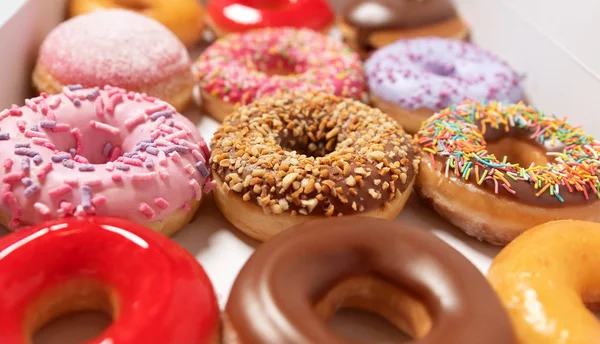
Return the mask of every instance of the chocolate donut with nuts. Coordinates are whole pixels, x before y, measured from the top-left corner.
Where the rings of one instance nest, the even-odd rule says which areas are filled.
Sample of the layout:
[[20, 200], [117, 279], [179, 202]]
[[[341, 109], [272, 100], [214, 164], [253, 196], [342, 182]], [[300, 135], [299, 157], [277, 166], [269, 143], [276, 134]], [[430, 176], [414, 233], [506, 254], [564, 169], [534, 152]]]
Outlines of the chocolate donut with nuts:
[[214, 136], [211, 145], [212, 151], [211, 162], [216, 183], [215, 198], [217, 205], [232, 224], [250, 236], [263, 241], [292, 225], [319, 217], [358, 215], [391, 219], [395, 218], [403, 207], [410, 194], [419, 163], [410, 136], [389, 116], [360, 102], [323, 93], [284, 94], [261, 99], [239, 108], [226, 118]]

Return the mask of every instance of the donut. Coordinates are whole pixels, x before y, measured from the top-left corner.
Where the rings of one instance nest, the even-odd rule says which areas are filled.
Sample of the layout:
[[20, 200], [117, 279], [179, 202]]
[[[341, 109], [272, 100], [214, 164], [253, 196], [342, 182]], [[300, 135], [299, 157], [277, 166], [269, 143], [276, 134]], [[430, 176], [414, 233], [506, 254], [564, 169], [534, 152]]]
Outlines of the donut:
[[330, 328], [328, 321], [340, 308], [353, 308], [366, 310], [380, 315], [412, 337], [411, 343], [486, 344], [516, 344], [508, 317], [500, 301], [484, 277], [466, 258], [430, 233], [401, 225], [397, 222], [363, 217], [343, 218], [315, 220], [294, 226], [259, 247], [242, 269], [234, 283], [224, 313], [224, 342], [228, 344], [267, 343], [301, 343], [328, 344], [357, 343], [340, 335]]
[[365, 92], [365, 80], [359, 57], [342, 43], [308, 29], [279, 28], [255, 30], [244, 34], [233, 34], [217, 41], [206, 50], [195, 63], [195, 67], [201, 98], [201, 104], [210, 115], [220, 121], [232, 112], [236, 104], [246, 105], [260, 97], [273, 94], [279, 91], [289, 92], [300, 91], [322, 91], [345, 97], [362, 98]]
[[334, 23], [335, 16], [327, 0], [210, 0], [207, 6], [207, 23], [218, 38], [234, 32], [240, 32], [269, 27], [283, 27], [308, 28], [325, 34]]
[[102, 311], [111, 315], [113, 322], [107, 329], [87, 343], [120, 343], [124, 344], [147, 343], [219, 343], [219, 310], [211, 282], [202, 268], [188, 252], [163, 236], [144, 227], [121, 219], [101, 217], [75, 217], [46, 222], [0, 238], [0, 287], [2, 294], [0, 301], [0, 337], [3, 343], [29, 343], [34, 333], [49, 321], [69, 313], [93, 310]]
[[208, 191], [213, 186], [207, 164], [210, 154], [206, 143], [191, 122], [176, 112], [171, 105], [149, 96], [113, 87], [84, 89], [81, 85], [72, 85], [64, 88], [63, 93], [55, 95], [42, 94], [37, 97], [25, 100], [25, 106], [15, 106], [0, 112], [0, 177], [2, 188], [0, 192], [0, 223], [13, 229], [55, 218], [67, 216], [100, 215], [124, 218], [147, 226], [165, 234], [170, 235], [189, 222], [202, 197], [203, 191]]
[[304, 93], [262, 98], [247, 106], [240, 107], [228, 117], [214, 135], [211, 142], [212, 154], [210, 160], [213, 178], [217, 185], [213, 194], [217, 205], [225, 216], [233, 225], [253, 238], [264, 241], [290, 226], [316, 218], [357, 215], [393, 219], [399, 214], [411, 192], [419, 162], [416, 158], [411, 137], [405, 134], [400, 126], [385, 114], [360, 102], [323, 93]]
[[204, 27], [203, 9], [199, 1], [193, 0], [179, 0], [175, 1], [167, 0], [70, 0], [68, 9], [69, 17], [77, 16], [98, 10], [111, 9], [122, 9], [134, 11], [154, 19], [161, 23], [174, 33], [186, 46], [191, 46], [199, 40], [202, 36]]
[[524, 104], [504, 104], [497, 102], [465, 102], [443, 110], [425, 121], [415, 137], [421, 162], [417, 183], [417, 191], [441, 215], [470, 235], [496, 245], [505, 245], [527, 229], [552, 220], [569, 219], [600, 221], [599, 165], [600, 143], [579, 128], [571, 126], [563, 119], [544, 113]]
[[183, 45], [172, 33], [159, 23], [142, 15], [130, 11], [116, 10], [98, 11], [75, 17], [62, 23], [52, 30], [42, 43], [36, 65], [32, 76], [34, 85], [38, 91], [52, 94], [61, 92], [64, 86], [72, 84], [80, 84], [86, 87], [103, 87], [107, 85], [123, 88], [129, 91], [142, 92], [170, 103], [179, 111], [183, 110], [191, 100], [193, 86], [194, 82], [189, 54]]
[[398, 41], [375, 52], [364, 64], [372, 103], [396, 119], [407, 132], [414, 134], [420, 129], [421, 123], [436, 112], [467, 99], [480, 100], [493, 100], [510, 103], [518, 103], [526, 98], [521, 83], [521, 76], [503, 61], [492, 54], [478, 47], [464, 42], [441, 38], [430, 37]]
[[451, 0], [353, 0], [345, 9], [339, 22], [339, 26], [345, 41], [364, 58], [377, 49], [401, 39], [408, 39], [422, 37], [440, 37], [461, 40], [469, 40], [469, 29], [465, 22], [459, 16]]
[[596, 317], [586, 306], [597, 310], [600, 299], [600, 281], [595, 273], [600, 263], [600, 257], [597, 253], [600, 248], [600, 224], [574, 220], [561, 220], [542, 224], [533, 228], [517, 238], [501, 251], [490, 267], [488, 278], [507, 310], [517, 337], [521, 344], [563, 343], [568, 344], [597, 342], [600, 335], [600, 326]]

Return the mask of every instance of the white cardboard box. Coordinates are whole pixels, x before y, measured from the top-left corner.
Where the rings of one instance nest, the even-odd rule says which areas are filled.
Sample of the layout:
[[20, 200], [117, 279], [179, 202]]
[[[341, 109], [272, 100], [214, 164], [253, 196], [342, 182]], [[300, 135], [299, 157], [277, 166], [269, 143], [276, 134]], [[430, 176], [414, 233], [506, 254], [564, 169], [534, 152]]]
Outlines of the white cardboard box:
[[[548, 112], [569, 116], [573, 123], [583, 124], [590, 134], [600, 136], [600, 122], [595, 120], [596, 102], [595, 96], [600, 94], [600, 48], [592, 37], [584, 41], [585, 35], [598, 30], [596, 19], [600, 13], [600, 2], [585, 0], [575, 0], [571, 3], [558, 0], [457, 0], [460, 10], [473, 27], [475, 41], [509, 61], [513, 66], [527, 75], [527, 90], [534, 104]], [[13, 103], [20, 104], [29, 93], [30, 74], [40, 42], [50, 29], [60, 21], [64, 13], [64, 0], [12, 0], [0, 3], [0, 41], [4, 48], [0, 58], [2, 62], [0, 70], [0, 109]], [[225, 303], [228, 293], [237, 273], [255, 248], [256, 242], [240, 234], [227, 223], [210, 200], [201, 209], [193, 222], [172, 238], [195, 256], [204, 267], [215, 286], [221, 305]], [[485, 274], [492, 259], [499, 249], [472, 239], [448, 224], [434, 213], [417, 202], [411, 200], [397, 221], [433, 232], [461, 252]], [[199, 115], [197, 108], [187, 112], [208, 141], [218, 124], [208, 117]], [[78, 337], [78, 332], [87, 331], [83, 325], [66, 333], [48, 332], [43, 336], [46, 343], [64, 343], [68, 337]], [[368, 331], [357, 326], [353, 332]]]

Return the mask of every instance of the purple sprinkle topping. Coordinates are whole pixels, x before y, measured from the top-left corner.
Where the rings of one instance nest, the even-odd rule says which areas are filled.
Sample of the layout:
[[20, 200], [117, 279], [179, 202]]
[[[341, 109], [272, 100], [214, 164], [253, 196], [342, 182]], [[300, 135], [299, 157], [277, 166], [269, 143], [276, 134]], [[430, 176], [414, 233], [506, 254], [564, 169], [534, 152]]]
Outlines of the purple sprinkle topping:
[[138, 144], [141, 143], [151, 143], [153, 142], [152, 139], [143, 139], [141, 140], [140, 140]]
[[59, 153], [52, 156], [51, 159], [53, 162], [58, 163], [62, 162], [63, 160], [67, 160], [71, 158], [71, 156], [69, 153], [63, 152], [64, 153]]
[[153, 113], [149, 116], [150, 120], [154, 121], [161, 117], [165, 117], [168, 118], [172, 116], [173, 114], [173, 110], [167, 109], [168, 110], [164, 110], [156, 112]]
[[63, 160], [62, 163], [62, 165], [68, 168], [73, 169], [74, 167], [74, 161], [72, 160]]
[[33, 184], [29, 186], [24, 190], [24, 195], [26, 198], [30, 198], [32, 196], [40, 190], [40, 186], [36, 184]]
[[42, 128], [47, 129], [51, 129], [56, 127], [57, 122], [55, 121], [45, 120], [43, 120], [39, 122], [39, 126]]
[[0, 140], [9, 140], [10, 138], [10, 134], [7, 132], [0, 132]]
[[77, 98], [76, 97], [73, 101], [73, 104], [77, 107], [79, 107], [81, 105], [81, 101]]
[[25, 177], [21, 179], [21, 182], [26, 186], [32, 185], [33, 181], [31, 178]]
[[84, 87], [80, 84], [75, 84], [71, 85], [68, 85], [67, 88], [72, 91], [75, 91], [83, 88]]
[[30, 162], [29, 158], [25, 158], [21, 160], [21, 166], [22, 170], [29, 170], [30, 166]]
[[28, 148], [15, 148], [14, 153], [14, 154], [19, 155], [27, 156], [29, 157], [33, 157], [38, 155], [38, 152]]
[[120, 170], [124, 171], [128, 171], [130, 169], [129, 165], [122, 163], [119, 162], [115, 164], [115, 167]]
[[83, 165], [78, 168], [80, 172], [91, 172], [95, 171], [95, 169], [94, 165], [90, 164], [85, 164], [87, 165]]
[[93, 90], [86, 95], [86, 98], [91, 101], [92, 100], [94, 100], [99, 94], [99, 88], [97, 87], [96, 86]]
[[168, 126], [173, 127], [175, 125], [175, 121], [174, 120], [170, 120], [167, 124]]
[[145, 161], [144, 164], [147, 168], [153, 168], [154, 166], [154, 164], [152, 160], [149, 159]]
[[35, 131], [39, 131], [39, 128], [37, 124], [33, 124], [32, 126], [31, 124], [30, 130]]
[[103, 155], [106, 157], [108, 157], [110, 153], [112, 148], [112, 144], [109, 142], [108, 142], [104, 145], [103, 150]]
[[75, 156], [77, 152], [76, 148], [70, 148], [69, 151], [70, 154], [74, 156], [74, 154]]
[[30, 147], [30, 143], [28, 142], [19, 142], [15, 143], [14, 147], [17, 148], [28, 148]]
[[176, 151], [179, 153], [187, 153], [189, 152], [189, 148], [185, 146], [179, 145], [172, 145], [163, 149], [166, 154], [172, 153], [172, 152]]
[[199, 171], [202, 177], [208, 177], [210, 173], [209, 172], [205, 165], [202, 161], [200, 161], [196, 163], [196, 167]]
[[92, 194], [91, 189], [88, 185], [84, 185], [80, 188], [81, 194], [81, 203], [84, 209], [85, 210], [89, 210], [91, 207], [91, 196]]
[[43, 158], [38, 154], [33, 157], [33, 160], [36, 165], [40, 165], [43, 161]]
[[157, 156], [159, 152], [158, 148], [152, 146], [148, 146], [146, 149], [146, 153]]

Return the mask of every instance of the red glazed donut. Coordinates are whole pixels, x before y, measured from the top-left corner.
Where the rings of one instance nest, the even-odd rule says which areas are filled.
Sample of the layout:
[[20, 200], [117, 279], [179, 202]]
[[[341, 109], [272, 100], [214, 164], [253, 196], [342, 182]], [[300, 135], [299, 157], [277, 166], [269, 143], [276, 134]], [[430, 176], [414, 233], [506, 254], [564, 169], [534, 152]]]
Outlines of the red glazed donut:
[[211, 0], [207, 8], [207, 23], [219, 38], [231, 32], [241, 32], [253, 29], [269, 27], [284, 27], [307, 28], [317, 31], [325, 32], [333, 23], [335, 18], [331, 8], [326, 0]]
[[193, 343], [216, 343], [219, 336], [219, 310], [211, 283], [202, 268], [190, 254], [163, 236], [139, 225], [117, 218], [88, 217], [57, 220], [26, 229], [0, 239], [0, 335], [2, 344], [28, 343], [32, 334], [46, 322], [61, 315], [81, 310], [104, 310], [112, 315], [113, 323], [101, 334], [87, 343], [95, 343], [161, 343], [170, 344]]

